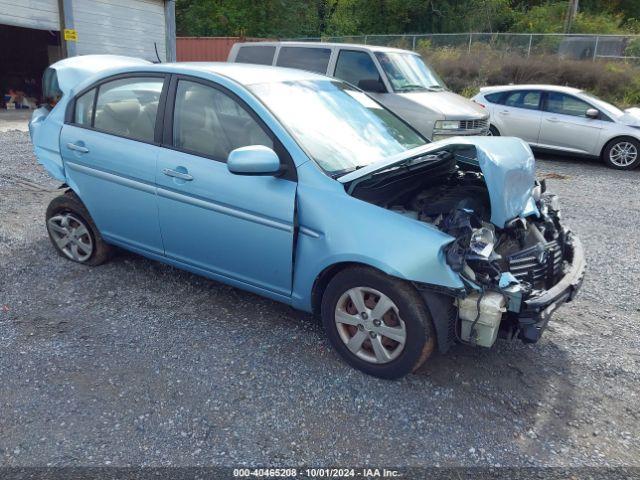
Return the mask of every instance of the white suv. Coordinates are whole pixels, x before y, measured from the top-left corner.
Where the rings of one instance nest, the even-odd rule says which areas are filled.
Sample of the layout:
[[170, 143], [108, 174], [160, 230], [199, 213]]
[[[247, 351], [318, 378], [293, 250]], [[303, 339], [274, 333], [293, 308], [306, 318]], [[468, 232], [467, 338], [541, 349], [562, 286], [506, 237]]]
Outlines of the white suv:
[[411, 125], [423, 135], [432, 140], [461, 135], [486, 135], [488, 131], [488, 116], [486, 111], [467, 99], [448, 90], [441, 79], [422, 59], [417, 53], [399, 49], [367, 45], [326, 43], [320, 42], [252, 42], [234, 44], [228, 58], [228, 62], [250, 63], [302, 69], [341, 79], [363, 90]]

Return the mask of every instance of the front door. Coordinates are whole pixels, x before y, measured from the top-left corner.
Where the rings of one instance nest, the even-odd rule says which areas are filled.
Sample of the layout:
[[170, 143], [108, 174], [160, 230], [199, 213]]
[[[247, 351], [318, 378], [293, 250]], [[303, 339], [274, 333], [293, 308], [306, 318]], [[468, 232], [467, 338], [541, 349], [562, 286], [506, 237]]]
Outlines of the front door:
[[159, 156], [157, 168], [158, 203], [162, 235], [167, 256], [206, 272], [256, 288], [287, 296], [291, 294], [295, 195], [297, 185], [295, 181], [273, 176], [243, 176], [230, 173], [225, 163], [230, 150], [249, 145], [264, 145], [280, 152], [277, 142], [242, 101], [221, 87], [180, 78], [176, 85], [174, 110], [166, 115], [169, 126], [165, 140], [171, 147], [163, 149]]
[[598, 144], [603, 121], [599, 119], [588, 118], [585, 111], [594, 107], [572, 95], [558, 92], [548, 92], [541, 127], [539, 144], [546, 147], [562, 149], [568, 151], [586, 154], [592, 154]]
[[63, 126], [60, 137], [60, 149], [65, 162], [65, 170], [69, 185], [76, 191], [90, 213], [100, 232], [107, 241], [119, 243], [136, 250], [162, 254], [163, 249], [158, 220], [155, 179], [157, 157], [161, 148], [153, 143], [158, 106], [164, 82], [164, 76], [132, 76], [106, 82], [76, 98], [74, 116], [71, 121]]

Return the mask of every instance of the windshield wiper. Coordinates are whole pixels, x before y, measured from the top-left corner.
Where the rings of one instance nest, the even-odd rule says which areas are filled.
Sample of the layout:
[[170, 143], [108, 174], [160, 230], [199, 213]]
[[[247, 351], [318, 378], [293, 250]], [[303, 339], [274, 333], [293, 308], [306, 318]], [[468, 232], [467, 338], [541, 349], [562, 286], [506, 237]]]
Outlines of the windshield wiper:
[[355, 165], [357, 166], [347, 168], [345, 169], [331, 172], [330, 175], [333, 178], [337, 178], [343, 176], [361, 168], [365, 167], [367, 165]]

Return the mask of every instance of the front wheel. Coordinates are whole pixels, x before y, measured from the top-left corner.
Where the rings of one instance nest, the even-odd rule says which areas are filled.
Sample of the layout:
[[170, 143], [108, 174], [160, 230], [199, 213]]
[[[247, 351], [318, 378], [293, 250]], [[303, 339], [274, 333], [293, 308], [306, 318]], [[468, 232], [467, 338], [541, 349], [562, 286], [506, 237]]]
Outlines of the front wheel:
[[432, 320], [423, 300], [412, 285], [373, 269], [365, 267], [355, 267], [341, 271], [330, 281], [323, 295], [321, 312], [323, 324], [332, 345], [349, 364], [370, 375], [390, 379], [398, 378], [416, 370], [429, 356], [435, 347], [435, 338]]
[[630, 170], [636, 168], [640, 163], [640, 143], [635, 139], [627, 137], [611, 140], [606, 146], [603, 152], [603, 160], [611, 168], [622, 170]]
[[500, 132], [498, 130], [494, 125], [490, 125], [489, 130], [487, 134], [487, 136], [500, 136]]

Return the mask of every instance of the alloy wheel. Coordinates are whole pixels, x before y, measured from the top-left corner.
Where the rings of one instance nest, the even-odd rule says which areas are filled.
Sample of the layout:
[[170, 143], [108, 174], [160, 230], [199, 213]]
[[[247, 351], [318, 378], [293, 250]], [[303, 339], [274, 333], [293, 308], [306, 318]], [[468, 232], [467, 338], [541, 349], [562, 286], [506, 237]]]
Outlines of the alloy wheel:
[[397, 358], [404, 349], [406, 341], [406, 326], [399, 314], [398, 308], [389, 297], [377, 290], [366, 287], [356, 287], [350, 289], [342, 294], [336, 306], [334, 315], [337, 330], [341, 339], [350, 351], [359, 358], [374, 364], [382, 364], [390, 362]]
[[68, 212], [55, 215], [48, 220], [47, 226], [52, 238], [59, 249], [69, 258], [78, 262], [84, 262], [90, 258], [93, 252], [93, 241], [88, 228], [80, 218]]
[[611, 149], [609, 154], [609, 158], [612, 164], [621, 167], [627, 167], [635, 162], [638, 156], [638, 151], [636, 147], [632, 142], [623, 141], [615, 144]]

